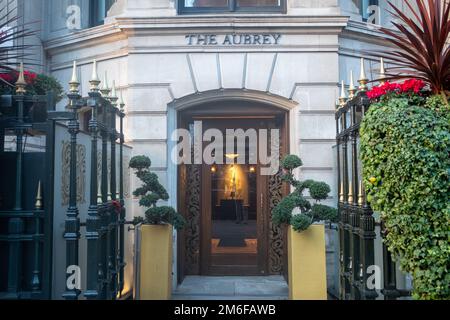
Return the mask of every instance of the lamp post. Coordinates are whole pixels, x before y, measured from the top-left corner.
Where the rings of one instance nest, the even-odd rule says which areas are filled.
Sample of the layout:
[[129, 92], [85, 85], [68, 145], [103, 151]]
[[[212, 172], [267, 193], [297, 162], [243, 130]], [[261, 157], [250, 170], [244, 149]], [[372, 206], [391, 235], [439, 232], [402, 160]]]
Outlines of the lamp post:
[[[72, 113], [72, 118], [69, 122], [68, 127], [68, 131], [70, 135], [70, 165], [69, 174], [70, 178], [69, 187], [69, 204], [66, 215], [64, 239], [66, 240], [66, 260], [67, 272], [71, 267], [79, 268], [79, 248], [80, 228], [79, 211], [77, 205], [77, 137], [80, 129], [78, 118], [79, 100], [81, 97], [78, 89], [80, 84], [77, 77], [77, 65], [74, 61], [72, 77], [69, 83], [70, 88], [68, 93], [69, 103], [68, 108]], [[66, 272], [66, 290], [62, 297], [68, 300], [78, 300], [80, 292], [79, 284], [76, 279], [72, 280], [72, 275]]]

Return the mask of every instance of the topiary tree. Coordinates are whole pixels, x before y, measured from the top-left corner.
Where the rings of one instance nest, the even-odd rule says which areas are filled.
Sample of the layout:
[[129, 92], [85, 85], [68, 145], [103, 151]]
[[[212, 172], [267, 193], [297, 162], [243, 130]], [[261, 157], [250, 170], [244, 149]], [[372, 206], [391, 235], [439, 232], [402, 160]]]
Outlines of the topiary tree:
[[[293, 171], [303, 165], [301, 159], [295, 155], [289, 155], [283, 159], [281, 165], [286, 172], [283, 176], [283, 180], [291, 185], [295, 189], [292, 193], [281, 200], [279, 204], [272, 210], [272, 220], [275, 225], [279, 226], [284, 224], [291, 225], [296, 232], [301, 232], [306, 230], [314, 223], [320, 221], [328, 221], [335, 222], [337, 219], [337, 209], [325, 205], [321, 205], [320, 201], [326, 200], [331, 190], [329, 186], [323, 182], [317, 182], [312, 180], [300, 181], [296, 180], [294, 176]], [[305, 190], [309, 190], [311, 197], [316, 201], [312, 205], [303, 195]], [[297, 208], [300, 210], [300, 214], [293, 215], [293, 211]]]
[[169, 195], [165, 189], [159, 182], [158, 176], [154, 173], [150, 172], [151, 160], [145, 156], [136, 156], [131, 159], [129, 166], [135, 170], [135, 174], [143, 183], [141, 187], [136, 189], [133, 193], [133, 195], [140, 198], [139, 204], [143, 207], [148, 208], [145, 213], [145, 218], [140, 217], [136, 217], [133, 222], [135, 225], [141, 223], [154, 225], [167, 224], [173, 225], [175, 229], [179, 230], [183, 228], [186, 222], [182, 215], [175, 211], [172, 207], [166, 206], [157, 206], [158, 200], [166, 201], [169, 199]]

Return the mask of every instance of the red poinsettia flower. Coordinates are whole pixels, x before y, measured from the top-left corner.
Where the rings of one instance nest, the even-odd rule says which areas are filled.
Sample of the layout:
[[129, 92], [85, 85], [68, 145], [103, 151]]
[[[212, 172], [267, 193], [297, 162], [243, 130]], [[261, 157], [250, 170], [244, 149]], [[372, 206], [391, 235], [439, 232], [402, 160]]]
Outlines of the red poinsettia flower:
[[424, 87], [425, 87], [425, 83], [421, 80], [415, 79], [410, 79], [401, 84], [387, 82], [379, 86], [374, 87], [369, 91], [367, 92], [367, 96], [371, 99], [377, 99], [389, 93], [395, 93], [399, 94], [404, 93], [412, 93], [419, 94]]
[[[11, 84], [15, 84], [17, 81], [19, 76], [19, 72], [15, 71], [12, 71], [8, 73], [2, 73], [0, 74], [0, 78], [6, 81]], [[28, 85], [33, 85], [37, 77], [37, 74], [33, 72], [29, 71], [24, 71], [25, 82], [26, 81]]]
[[367, 96], [371, 99], [376, 99], [382, 96], [392, 92], [398, 92], [401, 90], [401, 86], [399, 84], [395, 83], [385, 82], [385, 83], [379, 86], [374, 87], [369, 91], [367, 92]]
[[401, 91], [404, 93], [413, 92], [417, 94], [425, 87], [425, 83], [421, 80], [415, 79], [408, 79], [410, 80], [406, 80], [401, 86]]
[[121, 211], [122, 206], [121, 205], [120, 201], [114, 200], [112, 202], [113, 207], [114, 207], [117, 214], [119, 214]]

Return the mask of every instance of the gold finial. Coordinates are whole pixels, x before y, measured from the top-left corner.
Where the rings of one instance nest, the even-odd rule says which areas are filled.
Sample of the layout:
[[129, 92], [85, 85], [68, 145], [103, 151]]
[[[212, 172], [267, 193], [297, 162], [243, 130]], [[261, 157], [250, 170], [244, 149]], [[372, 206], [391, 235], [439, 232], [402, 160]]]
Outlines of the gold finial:
[[107, 71], [105, 71], [104, 77], [102, 83], [102, 87], [101, 85], [100, 92], [102, 93], [103, 97], [107, 98], [108, 97], [111, 90], [110, 90], [108, 86]]
[[359, 189], [358, 200], [358, 204], [361, 208], [362, 207], [365, 205], [365, 193], [362, 179], [359, 183]]
[[366, 75], [365, 68], [365, 62], [364, 58], [361, 58], [361, 67], [360, 78], [358, 81], [360, 85], [359, 88], [359, 90], [364, 92], [368, 90], [367, 85], [368, 81], [369, 81]]
[[386, 73], [384, 61], [384, 58], [381, 58], [380, 61], [381, 66], [380, 67], [380, 82], [381, 84], [385, 84], [386, 82]]
[[348, 199], [348, 203], [351, 204], [355, 201], [354, 200], [353, 185], [351, 181], [349, 185]]
[[340, 93], [339, 101], [340, 107], [343, 107], [347, 101], [347, 98], [345, 89], [345, 85], [344, 81], [342, 81], [341, 86], [341, 95]]
[[108, 184], [108, 190], [107, 197], [107, 201], [111, 201], [112, 199], [111, 186], [109, 182]]
[[118, 104], [119, 104], [120, 110], [123, 114], [124, 111], [124, 108], [125, 104], [123, 98], [123, 93], [124, 92], [120, 91], [119, 100]]
[[20, 67], [19, 76], [17, 81], [15, 85], [16, 87], [16, 93], [20, 95], [22, 95], [26, 93], [26, 87], [27, 85], [24, 74], [24, 67], [23, 63], [24, 62], [20, 63]]
[[101, 190], [101, 184], [99, 181], [98, 185], [97, 200], [97, 204], [99, 205], [103, 203], [102, 195]]
[[112, 84], [112, 88], [111, 93], [109, 99], [114, 107], [115, 106], [116, 106], [118, 98], [117, 96], [116, 89], [115, 81], [113, 80]]
[[69, 89], [70, 93], [75, 94], [76, 94], [80, 91], [78, 89], [80, 84], [78, 80], [77, 73], [77, 64], [75, 60], [73, 63], [72, 77], [69, 83]]
[[344, 184], [342, 181], [341, 183], [339, 197], [339, 201], [342, 203], [346, 202], [345, 201], [344, 188]]
[[90, 86], [90, 90], [93, 92], [98, 92], [99, 90], [99, 85], [101, 81], [99, 79], [97, 69], [97, 62], [94, 58], [93, 62], [93, 66], [92, 75], [90, 81], [89, 80]]
[[351, 70], [350, 73], [350, 81], [349, 94], [349, 98], [352, 99], [354, 98], [357, 90], [354, 84], [354, 79], [353, 70]]
[[43, 200], [42, 194], [41, 181], [39, 181], [35, 205], [36, 210], [41, 210], [43, 208], [43, 204], [42, 200]]

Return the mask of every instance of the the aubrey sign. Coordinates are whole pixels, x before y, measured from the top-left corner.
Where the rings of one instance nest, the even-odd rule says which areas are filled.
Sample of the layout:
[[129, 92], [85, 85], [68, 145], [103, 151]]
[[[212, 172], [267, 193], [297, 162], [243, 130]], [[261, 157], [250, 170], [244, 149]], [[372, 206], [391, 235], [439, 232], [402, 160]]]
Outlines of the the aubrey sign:
[[251, 45], [279, 45], [281, 40], [282, 36], [281, 34], [226, 34], [222, 35], [212, 34], [189, 34], [185, 36], [188, 46], [228, 46]]
[[203, 126], [202, 121], [196, 121], [193, 126], [193, 130], [182, 129], [178, 129], [173, 132], [171, 136], [171, 140], [178, 143], [171, 152], [171, 158], [172, 162], [178, 165], [183, 164], [202, 164], [211, 165], [215, 164], [219, 165], [224, 164], [238, 164], [261, 165], [261, 175], [274, 175], [279, 172], [280, 166], [280, 129], [250, 129], [246, 130], [242, 129], [229, 129], [225, 130], [225, 138], [222, 130], [216, 129], [210, 129], [203, 131]]

